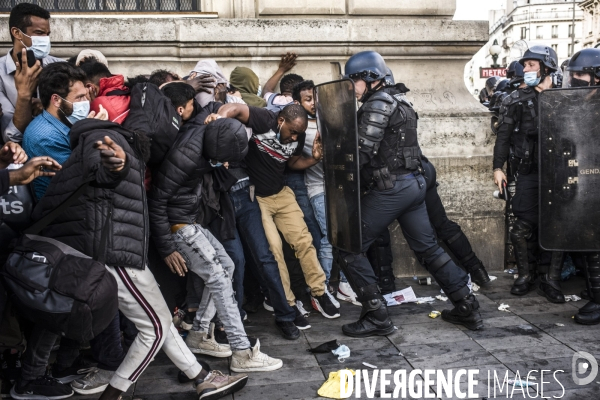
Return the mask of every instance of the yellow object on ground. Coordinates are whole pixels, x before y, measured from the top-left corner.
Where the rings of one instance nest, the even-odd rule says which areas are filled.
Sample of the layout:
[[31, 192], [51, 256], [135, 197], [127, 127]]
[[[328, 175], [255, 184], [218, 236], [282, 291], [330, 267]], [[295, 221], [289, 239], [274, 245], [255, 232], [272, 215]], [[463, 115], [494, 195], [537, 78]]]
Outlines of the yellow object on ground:
[[431, 313], [430, 311], [429, 317], [432, 318], [436, 318], [440, 316], [442, 314], [438, 311], [432, 311]]
[[[339, 371], [330, 372], [328, 380], [320, 387], [318, 391], [318, 395], [322, 397], [334, 399], [342, 399], [340, 391], [341, 387], [341, 381], [340, 383], [341, 375], [341, 370]], [[348, 388], [348, 382], [345, 378], [345, 383], [346, 391]], [[348, 370], [354, 375], [355, 375], [355, 370]]]

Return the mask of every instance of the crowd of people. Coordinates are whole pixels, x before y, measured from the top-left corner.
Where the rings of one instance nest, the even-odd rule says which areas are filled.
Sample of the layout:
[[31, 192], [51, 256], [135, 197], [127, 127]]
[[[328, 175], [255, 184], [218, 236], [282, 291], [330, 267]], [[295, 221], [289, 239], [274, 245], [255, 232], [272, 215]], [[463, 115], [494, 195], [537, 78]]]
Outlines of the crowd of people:
[[[21, 3], [11, 10], [9, 26], [13, 47], [0, 61], [0, 89], [2, 149], [0, 153], [0, 195], [16, 195], [16, 188], [31, 188], [30, 198], [20, 197], [20, 218], [2, 219], [2, 264], [8, 265], [33, 223], [39, 237], [66, 245], [69, 251], [105, 264], [118, 301], [118, 311], [107, 306], [101, 330], [85, 344], [35, 318], [37, 310], [19, 296], [13, 283], [27, 278], [4, 272], [0, 311], [3, 327], [14, 326], [11, 315], [20, 314], [12, 334], [27, 338], [24, 352], [18, 340], [2, 353], [3, 389], [16, 399], [62, 399], [72, 395], [102, 393], [100, 399], [117, 399], [137, 380], [161, 349], [179, 369], [178, 381], [193, 383], [200, 399], [216, 399], [245, 387], [249, 372], [278, 370], [284, 362], [261, 352], [260, 338], [248, 336], [244, 327], [249, 315], [262, 307], [274, 313], [274, 322], [283, 339], [298, 340], [301, 330], [311, 329], [308, 309], [329, 320], [340, 317], [340, 300], [362, 307], [359, 320], [341, 327], [347, 336], [362, 337], [391, 334], [394, 330], [383, 295], [395, 291], [389, 224], [397, 219], [413, 252], [451, 300], [453, 308], [442, 312], [442, 319], [477, 331], [484, 325], [468, 281], [488, 285], [490, 278], [460, 227], [447, 216], [437, 191], [436, 170], [419, 148], [416, 113], [405, 95], [409, 89], [396, 81], [381, 55], [370, 50], [353, 55], [345, 65], [345, 78], [352, 79], [358, 103], [359, 165], [366, 178], [361, 200], [362, 248], [355, 253], [333, 248], [328, 237], [322, 140], [317, 128], [314, 81], [289, 72], [296, 64], [297, 54], [283, 54], [277, 70], [261, 89], [258, 76], [249, 68], [237, 66], [227, 78], [215, 60], [201, 59], [185, 77], [164, 69], [129, 78], [110, 72], [108, 60], [97, 50], [84, 50], [67, 60], [50, 56], [50, 13], [35, 4]], [[535, 226], [513, 206], [518, 222], [511, 232], [520, 273], [512, 293], [526, 294], [536, 281], [531, 265], [537, 264], [541, 275], [538, 290], [551, 301], [560, 300], [554, 268], [542, 270], [538, 252], [532, 250]], [[498, 141], [494, 162], [494, 178], [502, 191], [505, 144], [512, 134], [514, 120], [506, 116], [507, 102], [497, 118]], [[589, 292], [593, 305], [580, 311], [580, 320], [600, 323], [600, 279], [594, 280]], [[537, 86], [553, 80], [538, 56], [521, 59], [526, 74], [538, 68]], [[232, 376], [213, 369], [194, 354], [231, 358]], [[52, 281], [59, 267], [43, 256], [44, 249], [30, 249], [27, 258], [48, 266], [46, 276]], [[503, 87], [529, 93], [532, 82], [512, 80]], [[293, 282], [290, 265], [295, 263], [302, 275], [302, 293]], [[590, 271], [597, 269], [598, 255], [587, 255]], [[89, 345], [94, 363], [79, 353]], [[536, 211], [524, 200], [527, 216]], [[518, 186], [534, 180], [518, 179]], [[516, 189], [524, 195], [533, 188]], [[56, 360], [49, 366], [53, 350]]]

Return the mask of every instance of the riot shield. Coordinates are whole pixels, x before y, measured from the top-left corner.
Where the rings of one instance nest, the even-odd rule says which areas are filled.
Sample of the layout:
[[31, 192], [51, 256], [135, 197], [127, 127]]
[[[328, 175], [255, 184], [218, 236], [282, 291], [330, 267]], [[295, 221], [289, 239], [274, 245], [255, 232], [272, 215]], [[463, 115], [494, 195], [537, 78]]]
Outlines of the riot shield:
[[555, 251], [600, 251], [600, 88], [587, 88], [550, 89], [540, 93], [539, 101], [539, 120], [540, 198], [540, 244], [543, 249]]
[[358, 155], [357, 114], [354, 83], [350, 80], [340, 80], [322, 84], [315, 87], [315, 94], [317, 121], [318, 129], [322, 137], [323, 149], [323, 158], [328, 236], [330, 243], [336, 248], [354, 253], [360, 253], [362, 245], [361, 226], [359, 169]]

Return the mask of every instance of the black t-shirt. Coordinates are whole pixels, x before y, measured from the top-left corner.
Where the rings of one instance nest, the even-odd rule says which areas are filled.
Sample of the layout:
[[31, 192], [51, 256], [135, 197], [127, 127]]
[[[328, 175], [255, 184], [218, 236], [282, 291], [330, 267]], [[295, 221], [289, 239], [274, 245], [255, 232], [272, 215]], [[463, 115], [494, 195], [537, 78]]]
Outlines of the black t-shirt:
[[290, 157], [301, 155], [304, 146], [305, 136], [301, 134], [297, 142], [282, 145], [276, 137], [277, 123], [277, 114], [267, 109], [250, 106], [249, 120], [247, 126], [253, 130], [253, 134], [249, 142], [249, 150], [245, 160], [246, 168], [258, 196], [265, 197], [279, 193], [284, 188], [284, 172], [287, 161]]

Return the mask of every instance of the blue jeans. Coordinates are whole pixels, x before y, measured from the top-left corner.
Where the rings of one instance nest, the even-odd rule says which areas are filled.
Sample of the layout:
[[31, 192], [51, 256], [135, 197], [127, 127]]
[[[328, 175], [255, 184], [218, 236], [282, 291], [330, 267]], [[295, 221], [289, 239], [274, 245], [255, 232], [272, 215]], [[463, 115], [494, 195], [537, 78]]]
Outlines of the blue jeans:
[[237, 230], [236, 229], [234, 239], [222, 241], [221, 242], [225, 250], [234, 263], [235, 267], [233, 274], [233, 278], [232, 282], [234, 293], [238, 306], [242, 320], [246, 317], [246, 313], [242, 308], [244, 293], [244, 286], [243, 286], [245, 270], [245, 260], [243, 247]]
[[[327, 235], [327, 221], [326, 216], [325, 195], [324, 192], [314, 196], [310, 200], [315, 216], [320, 228], [322, 236], [320, 244], [320, 248], [318, 251], [318, 255], [319, 261], [326, 275], [326, 284], [329, 284], [330, 277], [333, 264], [333, 257], [332, 246], [329, 241]], [[347, 282], [345, 275], [340, 270], [340, 282]]]
[[172, 235], [178, 252], [183, 257], [190, 272], [199, 275], [205, 286], [199, 308], [194, 319], [194, 330], [200, 330], [206, 332], [210, 321], [216, 312], [224, 326], [227, 337], [232, 350], [239, 350], [251, 348], [246, 334], [234, 295], [230, 275], [234, 268], [233, 263], [222, 246], [208, 230], [196, 224], [189, 224]]
[[235, 209], [237, 230], [241, 239], [245, 244], [250, 253], [267, 290], [268, 290], [271, 303], [274, 309], [276, 320], [281, 321], [294, 321], [295, 317], [295, 311], [287, 302], [280, 275], [278, 265], [270, 249], [263, 227], [261, 213], [257, 200], [251, 201], [250, 196], [250, 189], [247, 187], [230, 193], [231, 199]]
[[[286, 173], [286, 185], [293, 191], [299, 206], [304, 215], [304, 220], [313, 239], [313, 245], [318, 253], [320, 252], [321, 240], [322, 236], [321, 229], [314, 212], [309, 199], [307, 190], [304, 178], [304, 174], [296, 173]], [[325, 271], [325, 267], [322, 264], [322, 266]]]

